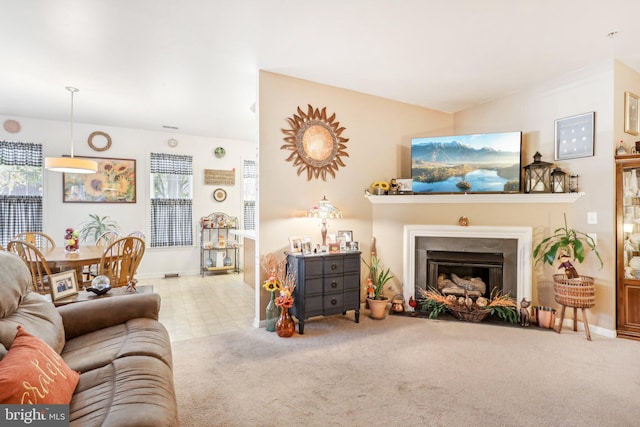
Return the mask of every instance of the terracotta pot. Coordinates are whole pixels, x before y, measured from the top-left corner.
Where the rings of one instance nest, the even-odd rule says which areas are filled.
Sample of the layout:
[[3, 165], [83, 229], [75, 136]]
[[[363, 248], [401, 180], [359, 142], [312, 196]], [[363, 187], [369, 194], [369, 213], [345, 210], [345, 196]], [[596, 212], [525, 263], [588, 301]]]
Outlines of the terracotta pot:
[[382, 297], [383, 299], [376, 300], [376, 299], [367, 298], [368, 303], [371, 311], [370, 317], [374, 319], [384, 319], [385, 317], [387, 304], [389, 300], [387, 297]]
[[536, 308], [537, 320], [539, 327], [544, 328], [554, 328], [555, 326], [556, 310], [550, 307], [542, 306], [537, 306]]

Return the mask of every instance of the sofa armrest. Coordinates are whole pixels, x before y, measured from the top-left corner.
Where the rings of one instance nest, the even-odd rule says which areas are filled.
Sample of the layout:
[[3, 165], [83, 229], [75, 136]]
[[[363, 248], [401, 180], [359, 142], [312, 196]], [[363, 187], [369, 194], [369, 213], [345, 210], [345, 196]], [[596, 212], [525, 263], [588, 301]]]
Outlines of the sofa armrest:
[[153, 293], [144, 293], [96, 299], [96, 300], [73, 303], [58, 307], [58, 311], [62, 317], [66, 339], [70, 339], [78, 336], [104, 328], [124, 323], [130, 320], [138, 318], [148, 318], [158, 320], [161, 300], [159, 294]]

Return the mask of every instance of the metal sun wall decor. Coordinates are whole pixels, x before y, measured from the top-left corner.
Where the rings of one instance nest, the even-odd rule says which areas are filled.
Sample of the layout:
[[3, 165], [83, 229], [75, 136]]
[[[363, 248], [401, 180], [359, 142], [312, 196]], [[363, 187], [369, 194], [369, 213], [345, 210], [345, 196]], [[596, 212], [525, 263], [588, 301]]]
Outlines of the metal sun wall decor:
[[286, 136], [284, 139], [287, 143], [281, 146], [281, 149], [293, 151], [285, 161], [292, 161], [298, 175], [306, 171], [308, 182], [312, 178], [321, 178], [326, 181], [327, 173], [335, 178], [335, 172], [341, 167], [346, 167], [340, 156], [349, 156], [346, 150], [346, 143], [350, 139], [340, 136], [346, 128], [340, 126], [339, 122], [335, 121], [336, 113], [327, 118], [326, 107], [320, 110], [309, 105], [306, 115], [299, 106], [292, 118], [287, 118], [291, 129], [281, 129]]

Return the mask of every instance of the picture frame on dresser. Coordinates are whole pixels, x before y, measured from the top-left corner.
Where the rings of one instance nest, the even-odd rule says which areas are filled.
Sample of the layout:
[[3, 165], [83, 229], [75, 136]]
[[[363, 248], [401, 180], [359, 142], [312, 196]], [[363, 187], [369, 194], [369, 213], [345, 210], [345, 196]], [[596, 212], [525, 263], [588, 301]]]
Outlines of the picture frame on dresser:
[[289, 236], [289, 244], [290, 248], [289, 248], [291, 253], [299, 253], [303, 252], [302, 246], [303, 248], [302, 239], [299, 237], [293, 236]]

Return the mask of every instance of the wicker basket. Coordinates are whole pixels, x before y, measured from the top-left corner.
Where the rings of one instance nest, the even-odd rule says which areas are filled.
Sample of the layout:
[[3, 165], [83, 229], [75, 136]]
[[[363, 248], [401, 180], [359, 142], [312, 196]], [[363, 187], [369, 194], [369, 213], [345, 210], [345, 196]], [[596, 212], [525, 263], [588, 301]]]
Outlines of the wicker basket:
[[475, 322], [480, 322], [486, 318], [489, 314], [489, 311], [481, 309], [477, 310], [470, 310], [465, 307], [451, 306], [447, 306], [447, 309], [451, 312], [453, 316], [460, 320]]
[[587, 276], [582, 276], [572, 279], [567, 278], [565, 274], [557, 274], [553, 276], [554, 282], [554, 291], [555, 301], [559, 304], [570, 307], [581, 308], [589, 308], [595, 305], [595, 289], [594, 278]]

